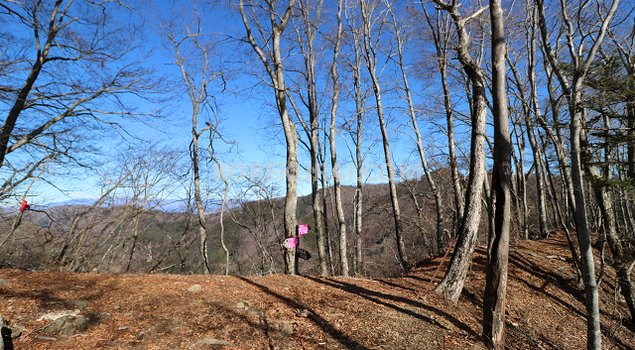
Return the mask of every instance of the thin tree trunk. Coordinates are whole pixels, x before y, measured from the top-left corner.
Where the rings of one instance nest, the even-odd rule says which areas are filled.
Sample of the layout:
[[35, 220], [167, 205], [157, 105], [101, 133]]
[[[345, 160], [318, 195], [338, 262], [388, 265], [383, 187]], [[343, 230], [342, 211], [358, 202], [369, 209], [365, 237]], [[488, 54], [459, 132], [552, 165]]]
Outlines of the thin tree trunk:
[[494, 235], [489, 239], [488, 262], [486, 269], [486, 284], [483, 302], [483, 330], [486, 340], [493, 348], [501, 350], [505, 348], [505, 314], [507, 283], [511, 198], [510, 188], [512, 181], [512, 167], [511, 162], [512, 146], [509, 131], [509, 123], [506, 87], [506, 67], [505, 62], [506, 46], [502, 5], [500, 0], [490, 0], [490, 11], [492, 38], [491, 50], [492, 60], [493, 113], [494, 117], [494, 154], [493, 187], [496, 194], [495, 226]]
[[227, 246], [225, 240], [225, 230], [224, 215], [226, 210], [227, 202], [229, 194], [229, 183], [226, 177], [225, 177], [221, 163], [217, 158], [213, 144], [216, 131], [215, 129], [210, 131], [210, 139], [209, 150], [210, 156], [212, 160], [216, 165], [218, 175], [221, 180], [223, 184], [223, 195], [221, 203], [221, 208], [219, 220], [220, 230], [220, 240], [221, 246], [225, 254], [225, 275], [229, 275], [230, 258], [230, 254]]
[[376, 65], [376, 56], [371, 37], [371, 24], [370, 13], [368, 9], [369, 4], [366, 4], [364, 0], [360, 1], [364, 28], [363, 41], [367, 69], [371, 79], [375, 98], [377, 115], [379, 120], [379, 125], [382, 137], [383, 148], [389, 184], [390, 196], [396, 235], [398, 259], [402, 267], [405, 271], [409, 271], [411, 267], [406, 251], [404, 239], [403, 235], [404, 231], [396, 186], [394, 165], [393, 166], [389, 139], [385, 122], [381, 90], [377, 76]]
[[[296, 29], [299, 44], [303, 55], [305, 68], [304, 74], [307, 88], [306, 105], [308, 109], [310, 122], [310, 131], [309, 135], [310, 141], [311, 171], [312, 200], [313, 216], [315, 225], [318, 254], [318, 258], [320, 265], [320, 272], [321, 276], [328, 276], [328, 270], [324, 235], [325, 213], [323, 210], [319, 184], [320, 180], [320, 171], [324, 171], [322, 166], [320, 170], [319, 157], [320, 148], [319, 141], [320, 134], [318, 99], [315, 69], [316, 61], [313, 47], [315, 36], [314, 23], [312, 23], [310, 13], [310, 4], [300, 0], [298, 4], [303, 31], [304, 39], [301, 36], [300, 31]], [[321, 2], [317, 5], [318, 9], [315, 18], [315, 22], [319, 21], [320, 8], [322, 4]]]
[[608, 242], [613, 258], [613, 267], [615, 268], [620, 289], [629, 309], [631, 317], [631, 325], [635, 325], [635, 293], [630, 276], [630, 269], [632, 266], [632, 262], [627, 260], [622, 243], [617, 233], [616, 226], [616, 220], [613, 209], [613, 200], [609, 191], [600, 183], [596, 182], [594, 190], [601, 212], [603, 219], [605, 236]]
[[127, 261], [126, 267], [124, 272], [129, 273], [132, 262], [133, 256], [135, 252], [139, 234], [139, 224], [140, 216], [139, 214], [134, 217], [132, 227], [133, 225], [133, 231], [132, 244], [129, 255]]
[[518, 150], [518, 157], [516, 157], [512, 151], [512, 155], [511, 155], [515, 162], [516, 170], [516, 181], [512, 181], [512, 184], [517, 183], [515, 206], [516, 206], [519, 213], [519, 219], [520, 223], [521, 235], [525, 240], [529, 239], [528, 216], [527, 193], [526, 177], [524, 167], [525, 160], [524, 156], [525, 152], [525, 148], [524, 137], [525, 133], [520, 122], [514, 122], [513, 128]]
[[334, 265], [333, 252], [329, 226], [328, 225], [328, 213], [327, 192], [328, 190], [326, 186], [325, 173], [323, 163], [322, 164], [320, 175], [321, 184], [322, 188], [321, 192], [322, 204], [322, 211], [324, 214], [324, 235], [326, 254], [327, 265], [328, 267], [327, 274], [331, 275], [335, 272]]
[[199, 243], [199, 250], [204, 274], [211, 274], [211, 268], [209, 263], [208, 246], [207, 242], [208, 240], [206, 225], [206, 220], [201, 192], [199, 158], [199, 148], [198, 141], [199, 133], [197, 130], [198, 105], [193, 109], [192, 118], [192, 133], [191, 158], [193, 170], [194, 188], [194, 194], [197, 212]]
[[408, 105], [408, 110], [417, 145], [418, 154], [428, 183], [435, 199], [436, 215], [436, 236], [437, 250], [439, 254], [445, 250], [445, 238], [442, 197], [439, 191], [431, 173], [423, 145], [422, 136], [419, 128], [409, 83], [406, 72], [404, 58], [403, 45], [405, 40], [402, 35], [397, 22], [390, 3], [384, 1], [392, 18], [393, 25], [397, 42], [398, 64], [401, 74], [406, 101]]
[[317, 124], [312, 121], [311, 124], [311, 175], [312, 197], [313, 218], [315, 223], [316, 231], [316, 239], [320, 269], [320, 275], [325, 276], [329, 275], [327, 252], [325, 234], [325, 212], [323, 206], [322, 191], [319, 185], [320, 177], [324, 170], [319, 169], [317, 150]]
[[339, 167], [337, 161], [336, 138], [337, 134], [336, 129], [336, 118], [338, 106], [339, 88], [338, 71], [337, 64], [341, 38], [342, 28], [341, 11], [342, 13], [342, 0], [338, 0], [337, 24], [338, 24], [335, 44], [333, 51], [333, 59], [331, 67], [331, 76], [333, 84], [333, 91], [331, 109], [331, 116], [329, 130], [329, 142], [331, 158], [332, 172], [334, 185], [335, 205], [336, 209], [339, 238], [339, 250], [341, 269], [341, 275], [345, 277], [349, 277], [348, 246], [346, 223], [345, 215], [342, 202], [340, 179], [339, 178]]
[[461, 178], [459, 174], [455, 147], [454, 134], [454, 118], [451, 99], [451, 95], [447, 79], [447, 45], [450, 35], [449, 27], [443, 32], [442, 20], [438, 14], [434, 25], [422, 1], [421, 3], [428, 24], [433, 33], [433, 37], [436, 51], [437, 64], [440, 74], [443, 93], [443, 100], [446, 118], [449, 162], [452, 180], [454, 200], [455, 220], [455, 230], [458, 230], [458, 226], [462, 221], [465, 206], [461, 182]]
[[354, 271], [356, 276], [363, 275], [365, 271], [364, 260], [364, 251], [362, 231], [363, 227], [363, 164], [364, 160], [362, 152], [362, 142], [364, 111], [364, 97], [362, 92], [361, 77], [361, 59], [359, 51], [359, 39], [357, 31], [352, 29], [354, 50], [354, 63], [352, 67], [355, 104], [356, 122], [355, 137], [354, 141], [355, 145], [356, 185], [355, 190], [354, 201], [355, 212], [354, 216], [355, 232], [355, 248]]
[[[544, 166], [541, 152], [541, 148], [537, 141], [534, 121], [529, 120], [529, 114], [526, 114], [527, 132], [535, 164], [534, 164], [538, 202], [539, 225], [540, 229], [540, 237], [547, 238], [549, 231], [546, 210], [544, 175]], [[531, 17], [530, 23], [531, 28], [527, 39], [528, 43], [529, 64], [528, 65], [528, 75], [530, 87], [531, 103], [532, 109], [536, 115], [535, 120], [542, 119], [538, 97], [536, 77], [536, 49], [535, 45], [536, 41], [535, 36], [536, 18], [535, 7], [531, 6]]]

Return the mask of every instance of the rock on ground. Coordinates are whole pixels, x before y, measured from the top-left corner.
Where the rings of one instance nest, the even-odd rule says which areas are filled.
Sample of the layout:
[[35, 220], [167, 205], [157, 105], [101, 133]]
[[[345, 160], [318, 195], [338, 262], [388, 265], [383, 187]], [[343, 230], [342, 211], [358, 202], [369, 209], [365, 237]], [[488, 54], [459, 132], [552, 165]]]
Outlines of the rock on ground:
[[81, 315], [75, 316], [69, 315], [65, 315], [55, 320], [45, 327], [44, 333], [51, 335], [58, 334], [60, 335], [71, 336], [76, 334], [87, 329], [88, 325], [87, 319]]

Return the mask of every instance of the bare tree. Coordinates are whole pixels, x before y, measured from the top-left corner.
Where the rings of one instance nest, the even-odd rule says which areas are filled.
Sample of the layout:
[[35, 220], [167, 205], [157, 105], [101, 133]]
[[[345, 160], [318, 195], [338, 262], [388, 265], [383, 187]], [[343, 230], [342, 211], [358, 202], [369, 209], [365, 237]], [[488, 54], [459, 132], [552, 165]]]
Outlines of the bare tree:
[[301, 112], [291, 98], [289, 98], [296, 115], [309, 141], [308, 150], [310, 154], [311, 164], [310, 172], [311, 176], [312, 203], [321, 276], [329, 275], [328, 256], [327, 258], [326, 212], [323, 206], [323, 190], [320, 190], [320, 179], [324, 171], [322, 159], [323, 154], [319, 139], [323, 130], [320, 119], [316, 70], [315, 40], [323, 7], [323, 1], [317, 1], [314, 12], [310, 3], [300, 0], [298, 4], [299, 15], [295, 17], [293, 21], [294, 27], [304, 63], [304, 70], [300, 71], [304, 79], [304, 90], [299, 88], [298, 95], [308, 111], [309, 119], [309, 125], [302, 119]]
[[[20, 1], [1, 2], [0, 14], [6, 22], [4, 34], [16, 41], [8, 50], [3, 51], [3, 70], [12, 72], [3, 77], [2, 90], [4, 97], [0, 103], [7, 112], [0, 133], [0, 167], [18, 170], [20, 175], [9, 177], [10, 182], [19, 183], [46, 159], [58, 161], [63, 160], [81, 163], [72, 153], [86, 148], [86, 140], [100, 133], [83, 134], [81, 130], [102, 128], [106, 125], [118, 126], [119, 117], [126, 118], [141, 114], [124, 104], [125, 97], [134, 94], [139, 96], [156, 87], [150, 82], [149, 75], [132, 60], [130, 53], [136, 49], [135, 38], [130, 38], [126, 25], [117, 22], [112, 13], [127, 10], [118, 2], [79, 2], [70, 0], [42, 1]], [[30, 161], [20, 166], [20, 161], [27, 153]]]
[[506, 54], [507, 48], [505, 36], [503, 7], [500, 0], [490, 0], [491, 39], [493, 112], [494, 118], [494, 154], [493, 187], [496, 197], [495, 220], [494, 235], [489, 237], [488, 262], [486, 269], [486, 284], [483, 301], [483, 328], [486, 340], [496, 349], [505, 349], [505, 314], [509, 245], [511, 201], [512, 167], [511, 163], [512, 147], [509, 129], [509, 122], [508, 101], [506, 87]]
[[329, 128], [329, 148], [331, 156], [332, 175], [334, 184], [334, 191], [338, 230], [339, 236], [339, 251], [341, 271], [341, 276], [349, 277], [348, 248], [348, 244], [346, 224], [346, 220], [343, 207], [339, 171], [339, 166], [337, 160], [336, 138], [337, 134], [336, 127], [336, 118], [338, 109], [339, 87], [338, 63], [342, 32], [342, 0], [338, 0], [337, 11], [337, 28], [333, 52], [333, 58], [330, 70], [333, 87], [333, 92], [331, 106], [331, 112]]
[[[526, 19], [524, 27], [524, 33], [525, 37], [524, 44], [527, 55], [527, 71], [525, 77], [517, 67], [522, 64], [510, 56], [507, 57], [512, 75], [512, 84], [517, 91], [517, 98], [521, 101], [526, 129], [526, 133], [531, 149], [534, 162], [533, 167], [535, 176], [538, 207], [539, 231], [541, 237], [547, 237], [549, 232], [549, 225], [547, 219], [547, 212], [545, 174], [543, 156], [543, 147], [537, 134], [539, 131], [536, 126], [539, 121], [544, 121], [539, 103], [538, 88], [536, 73], [536, 19], [535, 6], [528, 2], [526, 8]], [[529, 93], [524, 83], [527, 79], [529, 83]], [[521, 52], [517, 53], [520, 57]]]
[[356, 171], [356, 182], [354, 200], [355, 253], [355, 258], [353, 262], [354, 273], [358, 276], [364, 274], [364, 265], [363, 228], [363, 184], [364, 186], [363, 171], [364, 156], [363, 151], [363, 138], [365, 107], [366, 96], [363, 91], [362, 72], [361, 73], [362, 62], [361, 47], [360, 43], [361, 35], [361, 29], [355, 24], [354, 15], [350, 12], [351, 8], [347, 8], [345, 15], [349, 32], [351, 33], [351, 56], [353, 57], [348, 60], [347, 65], [352, 75], [352, 81], [354, 93], [355, 109], [355, 113], [353, 119], [347, 123], [346, 129], [351, 136], [352, 142], [355, 146], [354, 156], [352, 155]]
[[[572, 66], [572, 77], [567, 77], [558, 59], [558, 53], [553, 50], [549, 36], [543, 0], [536, 0], [538, 11], [541, 34], [546, 56], [558, 80], [567, 100], [570, 117], [570, 138], [571, 170], [575, 201], [575, 218], [576, 228], [582, 259], [582, 271], [585, 284], [587, 317], [587, 349], [601, 349], [601, 332], [599, 314], [599, 297], [595, 274], [594, 259], [590, 239], [586, 209], [587, 200], [584, 188], [583, 173], [584, 166], [581, 159], [581, 135], [584, 121], [583, 86], [585, 79], [603, 40], [610, 22], [618, 7], [619, 0], [612, 1], [610, 7], [601, 16], [598, 20], [601, 26], [594, 25], [589, 28], [580, 21], [574, 26], [569, 13], [570, 9], [566, 0], [560, 1], [562, 19], [565, 27], [565, 37]], [[587, 38], [591, 38], [589, 51], [583, 54], [583, 45]], [[580, 38], [576, 46], [576, 35]], [[575, 16], [581, 21], [581, 15]], [[603, 8], [602, 4], [598, 3], [599, 8]]]
[[[246, 30], [246, 40], [251, 46], [261, 61], [269, 77], [275, 96], [276, 104], [283, 126], [286, 142], [286, 187], [284, 220], [285, 226], [285, 236], [290, 238], [295, 236], [297, 201], [297, 171], [298, 167], [297, 154], [297, 134], [296, 127], [289, 115], [287, 105], [287, 97], [281, 49], [282, 34], [287, 26], [291, 17], [295, 0], [289, 0], [281, 14], [276, 13], [276, 0], [264, 0], [265, 15], [268, 19], [270, 42], [268, 36], [263, 38], [265, 44], [259, 44], [252, 33], [251, 22], [257, 27], [259, 32], [264, 35], [265, 27], [259, 20], [255, 10], [261, 6], [253, 4], [260, 1], [248, 0], [251, 19], [249, 19], [245, 10], [245, 0], [240, 0], [239, 7], [243, 23]], [[296, 274], [295, 249], [286, 249], [285, 254], [285, 272], [289, 274]]]
[[464, 18], [459, 12], [457, 2], [447, 3], [438, 0], [434, 0], [438, 6], [449, 13], [455, 26], [458, 37], [457, 56], [469, 80], [471, 86], [470, 97], [472, 130], [470, 158], [470, 168], [467, 192], [467, 198], [464, 216], [458, 234], [458, 238], [451, 262], [442, 281], [436, 287], [437, 292], [456, 302], [461, 294], [468, 269], [471, 263], [471, 257], [475, 247], [481, 214], [481, 196], [485, 179], [485, 143], [486, 111], [485, 83], [483, 70], [472, 58], [469, 50], [470, 42], [466, 25], [469, 20], [481, 14], [487, 8], [481, 8], [473, 14]]
[[436, 55], [436, 61], [440, 76], [443, 92], [443, 102], [446, 118], [448, 145], [448, 154], [453, 186], [455, 219], [455, 230], [457, 229], [462, 220], [464, 210], [465, 206], [461, 181], [458, 169], [454, 135], [454, 113], [451, 98], [451, 94], [447, 79], [447, 62], [448, 44], [450, 40], [451, 32], [451, 26], [448, 15], [442, 16], [441, 11], [437, 10], [437, 14], [433, 19], [429, 14], [423, 2], [420, 2], [428, 25], [432, 34]]
[[[403, 269], [408, 271], [411, 267], [406, 251], [404, 239], [404, 230], [398, 198], [395, 179], [395, 172], [391, 154], [390, 145], [384, 114], [384, 108], [382, 100], [382, 94], [377, 71], [377, 39], [371, 35], [376, 35], [381, 36], [381, 33], [373, 33], [374, 28], [377, 18], [372, 17], [378, 15], [378, 3], [368, 3], [365, 1], [360, 1], [360, 9], [362, 18], [363, 38], [363, 52], [367, 70], [371, 79], [375, 97], [376, 107], [382, 139], [385, 161], [389, 184], [391, 203], [396, 235], [398, 259]], [[379, 21], [383, 23], [386, 18], [380, 18]]]
[[210, 85], [222, 79], [222, 72], [215, 69], [210, 61], [213, 47], [209, 37], [201, 32], [201, 19], [197, 10], [195, 16], [195, 21], [192, 26], [185, 25], [184, 33], [178, 33], [172, 20], [168, 23], [166, 36], [171, 46], [176, 65], [179, 69], [186, 93], [191, 105], [191, 129], [190, 156], [194, 188], [194, 198], [198, 222], [199, 250], [201, 258], [203, 273], [207, 274], [211, 273], [208, 250], [208, 238], [204, 205], [201, 188], [200, 146], [199, 141], [205, 132], [210, 132], [210, 144], [214, 140], [218, 126], [218, 118], [207, 118], [205, 126], [201, 127], [199, 119], [201, 115], [208, 115], [214, 112], [210, 100]]
[[446, 241], [445, 236], [443, 212], [443, 202], [441, 194], [432, 175], [424, 148], [421, 132], [419, 127], [416, 113], [404, 60], [404, 50], [405, 38], [392, 8], [392, 4], [385, 0], [384, 2], [390, 16], [392, 25], [394, 30], [397, 47], [397, 64], [401, 73], [403, 87], [403, 91], [408, 108], [408, 112], [415, 137], [420, 162], [425, 174], [428, 183], [435, 199], [436, 213], [436, 238], [437, 252], [440, 253], [444, 251]]

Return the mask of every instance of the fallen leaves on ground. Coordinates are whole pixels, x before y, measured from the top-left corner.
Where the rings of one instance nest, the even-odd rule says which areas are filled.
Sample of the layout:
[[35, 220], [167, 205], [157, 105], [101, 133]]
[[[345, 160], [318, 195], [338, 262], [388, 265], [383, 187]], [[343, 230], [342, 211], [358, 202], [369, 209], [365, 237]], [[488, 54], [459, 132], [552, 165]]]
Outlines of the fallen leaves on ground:
[[[433, 293], [432, 289], [443, 273], [449, 257], [426, 260], [409, 273], [397, 278], [374, 279], [352, 278], [323, 278], [279, 275], [256, 277], [227, 276], [127, 275], [9, 270], [0, 270], [0, 315], [9, 321], [9, 326], [22, 333], [14, 342], [15, 349], [365, 349], [483, 349], [480, 326], [485, 257], [483, 249], [477, 249], [464, 293], [456, 306]], [[507, 345], [509, 349], [585, 349], [586, 327], [583, 292], [577, 288], [564, 236], [558, 235], [544, 241], [523, 241], [511, 248], [507, 316]], [[613, 270], [607, 266], [601, 288], [602, 323], [605, 349], [635, 349], [635, 335], [628, 327], [628, 312], [617, 292]], [[52, 321], [45, 316], [55, 313], [82, 314], [88, 321], [88, 328], [70, 336], [46, 334], [45, 329]]]

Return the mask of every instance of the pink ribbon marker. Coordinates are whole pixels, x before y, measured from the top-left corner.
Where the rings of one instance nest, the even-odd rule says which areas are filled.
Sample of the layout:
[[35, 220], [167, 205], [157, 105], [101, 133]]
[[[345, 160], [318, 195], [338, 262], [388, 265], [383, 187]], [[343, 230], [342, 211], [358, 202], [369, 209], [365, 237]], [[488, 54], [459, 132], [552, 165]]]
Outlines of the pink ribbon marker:
[[300, 235], [304, 235], [308, 234], [309, 230], [309, 228], [308, 224], [301, 224], [299, 225], [298, 226], [298, 234]]
[[287, 249], [292, 249], [296, 248], [297, 244], [297, 238], [295, 237], [290, 237], [292, 238], [288, 238], [283, 242], [283, 246]]

